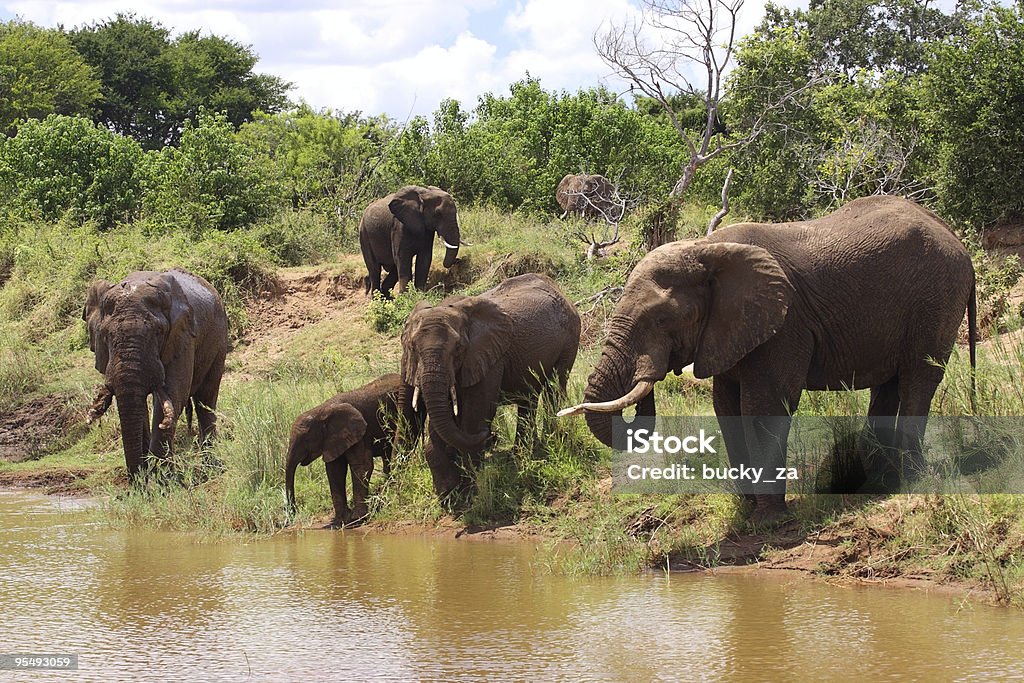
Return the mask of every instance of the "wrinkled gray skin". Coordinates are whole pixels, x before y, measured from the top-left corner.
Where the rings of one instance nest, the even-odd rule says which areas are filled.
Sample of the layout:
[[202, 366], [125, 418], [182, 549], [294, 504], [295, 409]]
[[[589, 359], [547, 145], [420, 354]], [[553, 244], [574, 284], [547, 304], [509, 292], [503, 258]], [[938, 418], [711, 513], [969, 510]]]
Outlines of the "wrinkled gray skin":
[[[161, 272], [145, 271], [132, 273], [116, 285], [101, 279], [91, 283], [82, 316], [88, 327], [91, 350], [95, 352], [95, 367], [105, 378], [104, 386], [89, 412], [91, 418], [98, 417], [116, 396], [126, 463], [130, 478], [137, 478], [147, 464], [147, 455], [162, 461], [171, 457], [176, 420], [190, 399], [194, 402], [202, 443], [207, 442], [215, 433], [215, 411], [228, 343], [228, 321], [220, 296], [206, 280], [180, 268]], [[146, 400], [151, 394], [154, 407], [151, 426]]]
[[[716, 415], [765, 418], [743, 424], [720, 419], [727, 448], [734, 466], [758, 456], [768, 466], [784, 466], [790, 419], [803, 390], [871, 389], [869, 429], [893, 436], [888, 445], [907, 449], [911, 467], [920, 466], [920, 446], [932, 397], [944, 373], [940, 364], [948, 359], [967, 308], [973, 363], [975, 330], [975, 275], [969, 255], [954, 234], [935, 214], [897, 196], [858, 199], [821, 219], [785, 224], [736, 224], [716, 231], [707, 239], [670, 243], [650, 252], [634, 269], [613, 314], [602, 356], [589, 378], [584, 398], [588, 403], [610, 402], [633, 393], [611, 412], [591, 412], [596, 408], [583, 403], [589, 428], [603, 443], [611, 444], [613, 414], [621, 414], [621, 404], [637, 403], [637, 415], [655, 415], [654, 392], [642, 383], [654, 383], [692, 363], [695, 377], [713, 377], [713, 398]], [[763, 495], [748, 496], [758, 520], [771, 521], [787, 514], [782, 482]], [[878, 461], [866, 464], [875, 486], [884, 488], [913, 475], [909, 469], [892, 473], [893, 462]]]
[[623, 208], [618, 200], [617, 188], [603, 175], [569, 174], [562, 178], [556, 189], [556, 201], [563, 210], [562, 219], [571, 213], [577, 214], [589, 219], [616, 221], [621, 220]]
[[[387, 297], [397, 281], [397, 293], [403, 293], [411, 279], [418, 290], [424, 291], [431, 263], [435, 232], [447, 244], [443, 266], [448, 269], [454, 264], [459, 252], [460, 232], [455, 203], [451, 195], [437, 187], [405, 186], [396, 192], [372, 203], [366, 208], [359, 225], [360, 247], [368, 273], [366, 292], [381, 291]], [[385, 280], [381, 280], [382, 269], [388, 272]]]
[[[499, 404], [505, 399], [518, 406], [517, 442], [529, 438], [533, 426], [538, 392], [552, 379], [556, 379], [563, 392], [579, 346], [580, 316], [550, 278], [532, 273], [511, 278], [477, 297], [449, 297], [434, 307], [423, 301], [410, 314], [402, 335], [402, 401], [413, 395], [417, 387], [430, 419], [426, 459], [432, 473], [435, 491], [444, 502], [457, 505], [472, 488], [473, 474], [490, 434], [490, 425]], [[459, 406], [456, 413], [453, 391]]]
[[[399, 374], [393, 373], [381, 377], [359, 388], [338, 394], [297, 417], [292, 426], [285, 463], [286, 497], [289, 510], [295, 511], [294, 477], [298, 465], [308, 466], [322, 455], [325, 464], [335, 515], [328, 527], [354, 526], [364, 521], [368, 513], [366, 501], [375, 456], [382, 457], [385, 476], [390, 474], [390, 461], [399, 412], [398, 391], [401, 383]], [[411, 428], [410, 436], [416, 438], [419, 423], [408, 404], [402, 410], [403, 422]], [[346, 488], [347, 472], [350, 468], [352, 473], [353, 506], [349, 509]]]

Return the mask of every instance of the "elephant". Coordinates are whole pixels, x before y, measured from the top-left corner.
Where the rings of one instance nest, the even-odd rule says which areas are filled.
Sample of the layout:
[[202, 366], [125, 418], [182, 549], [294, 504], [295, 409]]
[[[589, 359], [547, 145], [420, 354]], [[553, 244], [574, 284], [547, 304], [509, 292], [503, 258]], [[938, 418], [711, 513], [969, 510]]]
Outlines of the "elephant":
[[[439, 234], [446, 249], [443, 265], [448, 269], [454, 265], [461, 245], [466, 244], [461, 238], [456, 206], [452, 196], [440, 188], [409, 185], [372, 203], [365, 209], [358, 228], [361, 250], [368, 273], [365, 283], [366, 292], [381, 291], [387, 298], [397, 281], [397, 293], [402, 294], [411, 279], [418, 290], [424, 291], [432, 259], [432, 252], [435, 233]], [[387, 271], [387, 276], [381, 281], [381, 268]]]
[[451, 296], [434, 306], [420, 301], [409, 316], [401, 337], [402, 352], [401, 367], [403, 400], [411, 391], [413, 407], [418, 406], [421, 393], [429, 419], [429, 439], [425, 452], [437, 496], [448, 505], [456, 505], [473, 486], [472, 474], [479, 464], [481, 453], [490, 437], [490, 424], [503, 397], [517, 406], [518, 420], [516, 439], [521, 443], [533, 429], [537, 395], [553, 379], [563, 392], [578, 350], [581, 325], [578, 313], [549, 277], [533, 273], [516, 276], [477, 296]]
[[[192, 400], [200, 427], [201, 443], [206, 444], [216, 433], [215, 411], [228, 347], [228, 319], [221, 297], [208, 281], [185, 270], [178, 268], [162, 271], [137, 271], [116, 284], [100, 279], [90, 285], [82, 315], [87, 324], [90, 348], [95, 354], [95, 368], [104, 375], [104, 384], [89, 411], [90, 421], [102, 414], [116, 397], [127, 470], [131, 479], [137, 479], [146, 465], [170, 459], [177, 419], [187, 404]], [[150, 428], [146, 399], [152, 394], [154, 411]]]
[[[295, 512], [294, 478], [298, 465], [307, 466], [323, 455], [335, 515], [328, 527], [354, 526], [363, 522], [368, 514], [366, 499], [375, 456], [381, 456], [385, 475], [390, 476], [390, 461], [400, 412], [406, 425], [410, 427], [414, 435], [418, 432], [419, 420], [406, 403], [399, 412], [398, 390], [401, 384], [400, 375], [392, 372], [354, 390], [337, 394], [321, 404], [299, 415], [292, 424], [285, 462], [286, 496], [289, 512]], [[348, 507], [346, 481], [348, 468], [352, 473], [353, 508]]]
[[[601, 442], [612, 445], [612, 417], [633, 403], [639, 416], [655, 416], [654, 386], [672, 369], [677, 375], [691, 362], [696, 378], [713, 378], [713, 404], [733, 467], [759, 456], [767, 468], [785, 466], [787, 436], [803, 390], [871, 389], [867, 429], [890, 436], [889, 452], [901, 447], [909, 456], [900, 466], [881, 457], [870, 464], [868, 475], [884, 491], [909, 478], [922, 463], [921, 446], [930, 405], [967, 309], [971, 364], [975, 363], [976, 317], [975, 274], [969, 254], [947, 225], [929, 210], [901, 197], [874, 196], [858, 199], [819, 219], [779, 224], [741, 223], [722, 228], [702, 239], [674, 242], [650, 251], [635, 267], [615, 308], [602, 354], [588, 379], [582, 404], [559, 412], [563, 415], [584, 413], [590, 430]], [[788, 518], [784, 481], [744, 493], [755, 522], [773, 523]]]
[[572, 212], [590, 219], [606, 220], [611, 223], [616, 223], [622, 219], [624, 208], [614, 184], [603, 175], [568, 174], [560, 180], [556, 190], [556, 201], [563, 210], [562, 219]]

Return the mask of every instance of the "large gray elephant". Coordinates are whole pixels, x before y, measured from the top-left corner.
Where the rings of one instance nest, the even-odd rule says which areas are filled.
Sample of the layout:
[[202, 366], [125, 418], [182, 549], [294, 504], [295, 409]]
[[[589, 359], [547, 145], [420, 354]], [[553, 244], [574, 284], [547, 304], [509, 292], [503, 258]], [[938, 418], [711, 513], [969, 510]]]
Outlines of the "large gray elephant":
[[[437, 187], [423, 187], [410, 185], [370, 204], [365, 210], [358, 228], [361, 250], [368, 273], [366, 292], [380, 291], [387, 297], [397, 281], [397, 292], [402, 294], [411, 279], [418, 290], [424, 291], [431, 263], [435, 232], [440, 236], [446, 248], [443, 264], [446, 269], [455, 264], [462, 243], [455, 202], [451, 195]], [[381, 280], [381, 269], [388, 271], [386, 278]]]
[[[903, 447], [911, 456], [906, 466], [877, 460], [875, 468], [909, 467], [895, 474], [879, 470], [868, 474], [877, 481], [890, 482], [913, 476], [912, 468], [920, 465], [920, 448], [930, 404], [967, 309], [973, 365], [975, 330], [975, 276], [970, 256], [951, 230], [933, 212], [902, 198], [877, 196], [859, 199], [820, 219], [784, 224], [742, 223], [723, 228], [703, 239], [670, 243], [652, 251], [636, 266], [615, 309], [601, 358], [589, 378], [584, 403], [562, 413], [584, 412], [591, 431], [607, 445], [612, 442], [612, 416], [637, 403], [637, 415], [655, 415], [654, 386], [670, 369], [678, 373], [691, 362], [696, 378], [713, 377], [713, 403], [733, 466], [758, 456], [769, 467], [784, 466], [791, 415], [796, 409], [803, 390], [871, 389], [869, 429], [894, 436], [891, 447]], [[757, 519], [770, 522], [787, 514], [784, 481], [750, 495]], [[755, 420], [722, 420], [730, 416], [746, 416]]]
[[[146, 464], [144, 454], [163, 460], [171, 457], [176, 421], [188, 402], [193, 401], [203, 443], [215, 434], [215, 412], [228, 344], [228, 319], [220, 296], [207, 280], [178, 268], [160, 272], [148, 271], [134, 272], [116, 285], [103, 279], [92, 282], [82, 316], [87, 324], [91, 349], [95, 354], [95, 368], [105, 376], [104, 387], [90, 411], [90, 418], [98, 417], [116, 396], [126, 463], [130, 477], [136, 478]], [[151, 394], [154, 408], [151, 430], [146, 400]]]
[[[390, 461], [397, 428], [402, 422], [410, 428], [409, 437], [416, 438], [419, 423], [409, 404], [401, 405], [398, 400], [398, 392], [401, 382], [398, 373], [391, 373], [351, 391], [340, 393], [297, 417], [292, 426], [285, 463], [286, 497], [289, 510], [295, 511], [294, 479], [297, 467], [309, 465], [323, 455], [335, 515], [329, 527], [352, 526], [365, 520], [368, 513], [366, 501], [375, 456], [381, 456], [385, 475], [390, 475]], [[353, 507], [349, 509], [346, 490], [347, 472], [350, 468], [352, 473]]]
[[517, 441], [525, 439], [528, 429], [533, 429], [537, 395], [550, 379], [556, 379], [563, 392], [578, 350], [581, 323], [579, 314], [549, 277], [532, 273], [510, 278], [480, 296], [451, 296], [435, 306], [423, 301], [410, 314], [402, 335], [402, 397], [412, 393], [412, 404], [417, 407], [421, 394], [430, 420], [426, 459], [432, 473], [435, 491], [445, 502], [455, 493], [454, 503], [472, 488], [472, 476], [490, 434], [490, 424], [503, 397], [518, 407]]
[[571, 213], [577, 214], [589, 219], [604, 220], [614, 223], [622, 219], [624, 206], [613, 183], [603, 175], [577, 174], [566, 174], [559, 183], [556, 189], [556, 201], [563, 210], [562, 219]]

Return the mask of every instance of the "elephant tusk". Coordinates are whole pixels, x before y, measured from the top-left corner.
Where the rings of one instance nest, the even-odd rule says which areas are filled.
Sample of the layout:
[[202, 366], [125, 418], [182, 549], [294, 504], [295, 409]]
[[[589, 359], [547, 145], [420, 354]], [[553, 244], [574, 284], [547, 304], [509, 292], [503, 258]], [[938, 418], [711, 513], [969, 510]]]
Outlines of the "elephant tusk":
[[443, 238], [441, 240], [445, 247], [449, 249], [458, 249], [458, 245], [454, 245], [449, 243], [448, 241]]
[[170, 429], [174, 421], [174, 407], [165, 389], [157, 389], [154, 393], [157, 400], [160, 402], [162, 411], [164, 416], [158, 427], [161, 431]]
[[420, 390], [418, 386], [415, 385], [412, 400], [412, 407], [415, 412], [418, 408], [419, 392]]
[[618, 412], [628, 406], [638, 402], [653, 390], [654, 382], [645, 380], [637, 383], [630, 392], [618, 399], [606, 402], [584, 403], [558, 411], [557, 416], [562, 417], [590, 412], [600, 412], [605, 413]]
[[453, 406], [453, 412], [456, 417], [458, 416], [459, 412], [457, 395], [455, 386], [453, 384], [450, 388], [451, 397]]
[[463, 240], [460, 239], [460, 245], [467, 246], [473, 246], [473, 244], [467, 241]]

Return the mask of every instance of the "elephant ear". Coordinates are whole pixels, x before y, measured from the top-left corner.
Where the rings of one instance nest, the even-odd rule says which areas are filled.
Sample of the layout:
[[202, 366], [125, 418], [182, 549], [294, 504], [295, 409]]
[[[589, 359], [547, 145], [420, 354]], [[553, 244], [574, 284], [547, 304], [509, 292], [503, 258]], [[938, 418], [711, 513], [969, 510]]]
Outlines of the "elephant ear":
[[95, 352], [95, 360], [96, 368], [99, 372], [104, 373], [109, 359], [109, 355], [105, 341], [100, 332], [100, 323], [102, 318], [101, 303], [103, 296], [113, 287], [113, 283], [103, 279], [99, 279], [90, 284], [81, 318], [86, 322], [89, 336], [89, 346], [91, 351]]
[[409, 315], [402, 332], [400, 340], [402, 352], [400, 363], [401, 382], [410, 386], [414, 384], [416, 365], [415, 353], [412, 342], [418, 332], [420, 324], [419, 318], [423, 312], [433, 307], [428, 301], [419, 301]]
[[707, 243], [696, 247], [696, 259], [708, 269], [711, 292], [710, 308], [695, 354], [694, 375], [699, 378], [706, 378], [726, 372], [748, 354], [775, 334], [784, 321], [794, 292], [792, 284], [777, 261], [767, 250], [753, 245], [734, 243]]
[[461, 386], [472, 386], [480, 382], [495, 366], [503, 364], [504, 357], [511, 343], [512, 325], [510, 317], [494, 302], [483, 299], [476, 299], [464, 307], [469, 318], [468, 344], [461, 370]]
[[414, 230], [422, 230], [425, 225], [423, 217], [424, 205], [419, 189], [414, 186], [407, 186], [396, 192], [388, 205], [389, 210], [405, 227]]
[[165, 366], [170, 363], [189, 338], [197, 336], [198, 330], [193, 310], [184, 292], [175, 278], [168, 274], [163, 274], [161, 280], [166, 298], [163, 302], [164, 306], [164, 313], [169, 323], [169, 331], [161, 350], [161, 361]]
[[325, 437], [325, 451], [322, 457], [325, 463], [332, 462], [363, 439], [367, 429], [367, 423], [361, 413], [349, 403], [344, 403], [333, 410], [330, 419], [330, 427]]

